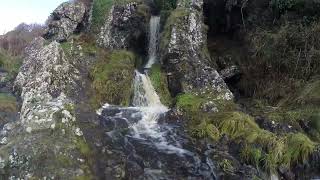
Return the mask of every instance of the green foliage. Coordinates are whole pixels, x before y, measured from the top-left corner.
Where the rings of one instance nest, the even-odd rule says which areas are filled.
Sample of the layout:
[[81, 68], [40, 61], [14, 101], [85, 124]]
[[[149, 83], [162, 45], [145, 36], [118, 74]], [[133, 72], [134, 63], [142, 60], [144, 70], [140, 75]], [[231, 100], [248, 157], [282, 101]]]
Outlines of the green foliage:
[[3, 112], [17, 112], [18, 108], [17, 106], [17, 102], [15, 97], [5, 93], [0, 93], [0, 111]]
[[317, 21], [309, 25], [303, 25], [300, 23], [288, 23], [272, 29], [256, 29], [254, 33], [249, 33], [247, 40], [251, 42], [251, 48], [253, 51], [252, 57], [242, 61], [241, 64], [241, 68], [244, 74], [239, 85], [240, 89], [244, 92], [246, 96], [265, 99], [272, 103], [277, 103], [279, 100], [296, 91], [311, 77], [320, 73], [320, 61], [317, 60], [320, 58], [320, 32], [320, 25]]
[[76, 142], [76, 146], [80, 152], [84, 157], [89, 158], [91, 155], [92, 151], [87, 142], [82, 138], [78, 138]]
[[220, 163], [219, 161], [219, 165], [221, 169], [225, 172], [229, 172], [230, 173], [234, 172], [234, 168], [231, 161], [227, 159], [223, 159]]
[[217, 141], [220, 137], [220, 133], [217, 127], [216, 127], [211, 123], [210, 123], [206, 120], [202, 120], [202, 122], [194, 128], [191, 129], [191, 134], [195, 137], [199, 138], [203, 138], [210, 137], [212, 139]]
[[93, 32], [98, 32], [100, 27], [103, 25], [107, 15], [112, 6], [114, 1], [112, 0], [94, 0], [93, 2], [92, 19], [92, 26]]
[[114, 51], [107, 55], [101, 56], [94, 66], [91, 72], [91, 77], [93, 81], [93, 88], [95, 92], [93, 99], [93, 105], [97, 107], [104, 103], [109, 103], [117, 105], [129, 106], [134, 74], [135, 55], [133, 53], [126, 51], [122, 50], [120, 51]]
[[61, 47], [66, 55], [71, 55], [72, 45], [70, 42], [64, 42], [60, 44], [61, 46]]
[[160, 97], [161, 102], [167, 106], [171, 106], [172, 104], [172, 98], [168, 89], [168, 84], [166, 74], [161, 71], [161, 69], [160, 65], [153, 65], [151, 69], [150, 68], [150, 72], [149, 76], [153, 86]]
[[21, 58], [17, 57], [14, 57], [9, 55], [5, 52], [0, 50], [0, 68], [2, 68], [9, 73], [7, 77], [7, 80], [13, 80], [15, 78], [19, 71], [20, 65], [21, 67], [22, 62]]
[[294, 134], [290, 134], [288, 137], [288, 146], [284, 155], [284, 163], [288, 165], [292, 165], [296, 163], [305, 163], [308, 159], [311, 154], [314, 150], [315, 146], [315, 143], [310, 140], [307, 136], [301, 133], [298, 133]]
[[220, 129], [221, 133], [228, 135], [231, 139], [235, 139], [239, 138], [244, 137], [248, 138], [250, 134], [251, 135], [256, 131], [260, 130], [259, 129], [258, 125], [254, 122], [253, 118], [247, 115], [240, 112], [228, 112], [226, 113], [221, 113], [217, 115], [214, 116], [214, 119], [217, 119], [218, 122], [216, 122], [219, 129]]
[[259, 148], [245, 146], [241, 151], [240, 157], [248, 163], [253, 165], [257, 168], [260, 167], [260, 163], [263, 157], [262, 150]]

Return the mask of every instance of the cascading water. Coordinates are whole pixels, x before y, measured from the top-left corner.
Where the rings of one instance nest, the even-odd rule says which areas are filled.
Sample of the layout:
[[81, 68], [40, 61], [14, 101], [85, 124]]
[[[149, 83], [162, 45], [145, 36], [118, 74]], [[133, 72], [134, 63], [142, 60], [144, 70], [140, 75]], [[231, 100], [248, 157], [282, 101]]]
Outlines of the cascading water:
[[[101, 124], [105, 127], [107, 131], [108, 139], [112, 139], [112, 143], [109, 144], [110, 149], [115, 149], [118, 153], [120, 147], [122, 152], [128, 156], [128, 160], [131, 164], [133, 160], [141, 163], [142, 158], [144, 169], [144, 173], [139, 175], [139, 177], [131, 177], [131, 179], [195, 179], [216, 179], [212, 169], [212, 162], [203, 154], [198, 156], [195, 149], [191, 148], [189, 140], [185, 137], [183, 129], [177, 125], [165, 123], [160, 123], [159, 120], [163, 120], [169, 109], [161, 103], [160, 99], [155, 90], [150, 79], [147, 74], [147, 72], [157, 60], [160, 23], [160, 17], [154, 16], [150, 19], [149, 53], [148, 61], [144, 67], [144, 72], [135, 71], [134, 90], [134, 95], [132, 103], [133, 107], [120, 107], [107, 104], [98, 111], [101, 120]], [[127, 134], [123, 135], [124, 129]], [[130, 171], [126, 173], [132, 174]]]

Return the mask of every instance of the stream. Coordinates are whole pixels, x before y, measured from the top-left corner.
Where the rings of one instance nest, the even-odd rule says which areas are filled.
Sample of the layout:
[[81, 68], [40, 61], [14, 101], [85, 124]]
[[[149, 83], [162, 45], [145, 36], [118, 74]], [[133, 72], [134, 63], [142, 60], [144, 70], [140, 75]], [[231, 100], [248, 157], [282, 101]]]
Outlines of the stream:
[[201, 179], [216, 179], [214, 172], [214, 166], [212, 161], [207, 157], [206, 153], [199, 153], [195, 146], [188, 137], [180, 123], [171, 123], [166, 120], [166, 115], [171, 109], [162, 104], [148, 76], [148, 71], [158, 60], [158, 55], [160, 17], [154, 16], [150, 19], [149, 50], [148, 61], [142, 71], [135, 70], [134, 91], [134, 95], [131, 107], [122, 107], [106, 104], [102, 108], [97, 111], [102, 126], [107, 136], [110, 140], [108, 147], [115, 151], [119, 151], [127, 157], [126, 167], [127, 171], [126, 174], [129, 179]]

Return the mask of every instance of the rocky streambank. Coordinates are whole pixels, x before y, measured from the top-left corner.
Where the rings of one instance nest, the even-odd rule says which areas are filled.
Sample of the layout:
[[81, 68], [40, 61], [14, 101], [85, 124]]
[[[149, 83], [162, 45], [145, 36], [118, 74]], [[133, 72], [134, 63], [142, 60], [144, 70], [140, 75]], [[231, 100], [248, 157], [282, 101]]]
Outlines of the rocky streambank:
[[[7, 179], [266, 179], [274, 178], [285, 179], [307, 179], [319, 177], [319, 82], [318, 43], [317, 36], [320, 32], [317, 23], [318, 13], [312, 9], [320, 4], [316, 1], [287, 4], [277, 1], [260, 0], [256, 2], [242, 1], [185, 0], [167, 1], [130, 0], [126, 1], [93, 0], [88, 3], [77, 1], [63, 3], [50, 15], [44, 35], [32, 41], [26, 50], [21, 67], [15, 78], [9, 78], [9, 69], [0, 62], [0, 178]], [[162, 103], [171, 110], [161, 115], [156, 124], [166, 142], [165, 147], [150, 137], [137, 138], [132, 128], [145, 116], [140, 109], [134, 107], [135, 77], [137, 71], [144, 72]], [[150, 68], [144, 69], [148, 59], [149, 20], [153, 15], [160, 18], [160, 37], [157, 41], [157, 62]], [[280, 64], [272, 59], [280, 59], [287, 62]], [[301, 63], [307, 63], [308, 67], [300, 69]], [[304, 35], [309, 41], [299, 37]], [[261, 28], [270, 30], [265, 33]], [[289, 61], [298, 56], [297, 60]]]

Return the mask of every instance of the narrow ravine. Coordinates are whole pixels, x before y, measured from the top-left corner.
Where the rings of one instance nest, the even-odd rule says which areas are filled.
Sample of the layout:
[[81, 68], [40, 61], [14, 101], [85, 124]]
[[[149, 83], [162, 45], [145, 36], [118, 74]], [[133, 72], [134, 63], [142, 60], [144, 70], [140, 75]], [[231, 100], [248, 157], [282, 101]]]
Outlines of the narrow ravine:
[[150, 33], [148, 61], [142, 71], [135, 70], [134, 91], [134, 95], [132, 103], [132, 107], [120, 107], [107, 104], [97, 111], [101, 118], [101, 123], [106, 129], [107, 138], [112, 139], [109, 145], [109, 147], [119, 150], [119, 146], [121, 151], [128, 156], [128, 161], [138, 164], [143, 169], [141, 173], [126, 172], [126, 174], [140, 174], [135, 177], [129, 177], [132, 179], [180, 179], [188, 178], [195, 179], [216, 179], [213, 170], [213, 163], [204, 154], [200, 155], [196, 151], [182, 129], [178, 124], [172, 124], [166, 123], [165, 116], [170, 109], [162, 104], [154, 88], [148, 75], [148, 70], [157, 62], [157, 58], [159, 37], [160, 17], [152, 16], [150, 22]]

